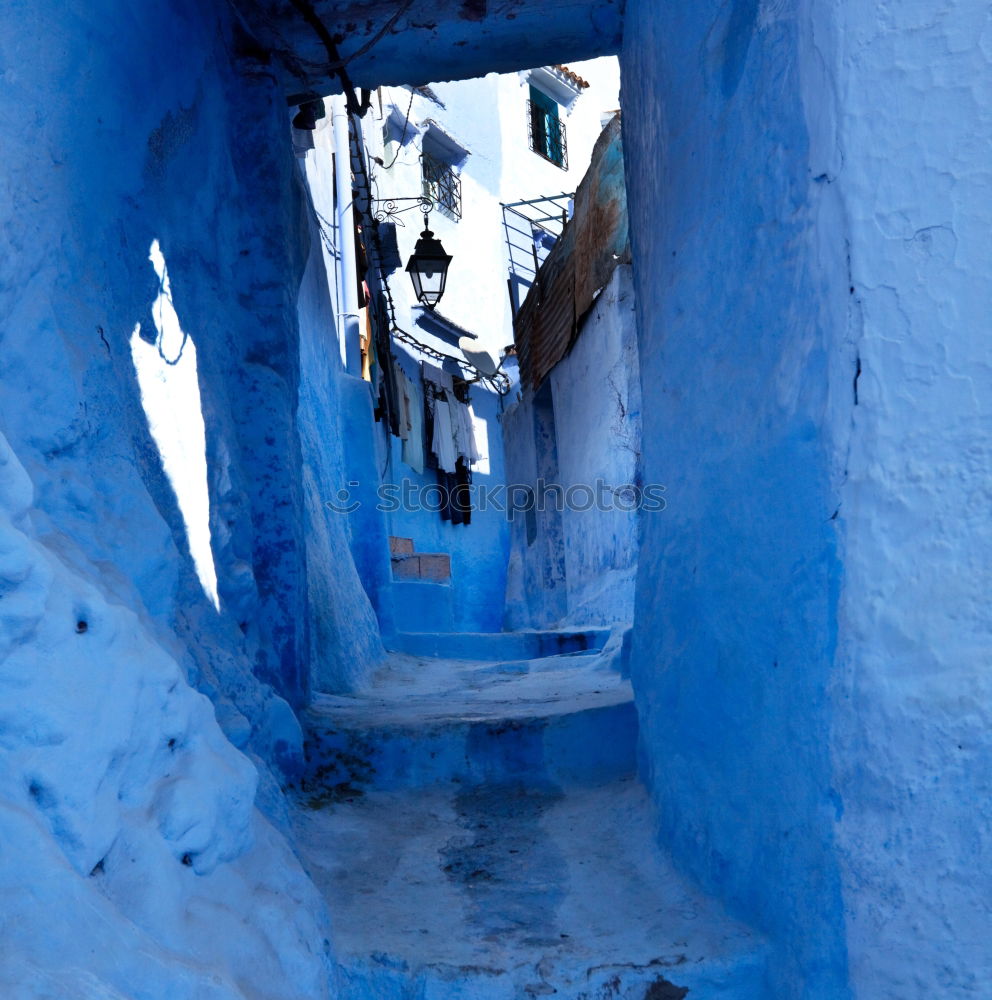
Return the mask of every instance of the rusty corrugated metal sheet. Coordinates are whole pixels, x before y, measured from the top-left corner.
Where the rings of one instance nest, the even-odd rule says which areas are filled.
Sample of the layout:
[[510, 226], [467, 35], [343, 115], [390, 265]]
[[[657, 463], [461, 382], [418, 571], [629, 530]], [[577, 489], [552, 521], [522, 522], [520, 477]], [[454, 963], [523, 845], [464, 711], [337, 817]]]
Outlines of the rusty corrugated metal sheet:
[[536, 389], [551, 369], [567, 354], [579, 333], [583, 319], [600, 291], [608, 282], [617, 265], [630, 259], [629, 238], [619, 114], [611, 121], [597, 142], [590, 167], [576, 194], [574, 216], [544, 263], [515, 320], [515, 337], [523, 381]]
[[553, 261], [550, 257], [540, 272], [540, 282], [531, 288], [517, 316], [515, 324], [515, 336], [521, 371], [528, 383], [536, 387], [546, 373], [568, 351], [575, 326], [574, 303], [574, 271], [568, 258]]

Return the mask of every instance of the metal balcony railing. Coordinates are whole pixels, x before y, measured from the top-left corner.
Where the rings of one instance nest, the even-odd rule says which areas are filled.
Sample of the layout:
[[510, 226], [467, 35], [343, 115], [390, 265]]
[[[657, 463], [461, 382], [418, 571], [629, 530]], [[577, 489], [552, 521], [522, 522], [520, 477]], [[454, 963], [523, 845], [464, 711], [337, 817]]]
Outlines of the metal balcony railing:
[[568, 170], [567, 144], [565, 124], [555, 115], [549, 113], [547, 109], [528, 99], [527, 104], [528, 135], [531, 150], [564, 170]]
[[520, 307], [538, 272], [571, 216], [574, 199], [573, 192], [501, 205], [506, 239], [510, 297], [514, 315]]
[[425, 153], [421, 155], [423, 194], [432, 200], [443, 213], [456, 220], [462, 218], [462, 203], [461, 180], [450, 165]]

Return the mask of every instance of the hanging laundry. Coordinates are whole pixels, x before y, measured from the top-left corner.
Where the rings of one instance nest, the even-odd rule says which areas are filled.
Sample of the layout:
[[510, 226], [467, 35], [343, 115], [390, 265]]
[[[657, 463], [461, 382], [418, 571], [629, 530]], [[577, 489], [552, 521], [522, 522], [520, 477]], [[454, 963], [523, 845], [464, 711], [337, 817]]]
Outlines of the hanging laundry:
[[459, 458], [456, 467], [456, 488], [450, 500], [450, 505], [453, 509], [452, 516], [452, 522], [456, 524], [462, 523], [468, 526], [471, 522], [472, 507], [471, 502], [471, 493], [472, 475], [469, 465], [463, 458]]
[[429, 381], [440, 388], [449, 392], [453, 391], [453, 387], [452, 376], [448, 373], [425, 361], [422, 364], [422, 372], [424, 380]]
[[449, 521], [453, 524], [471, 524], [471, 492], [472, 476], [468, 465], [463, 458], [458, 458], [456, 465], [456, 471], [453, 475], [438, 470], [437, 479], [444, 493], [446, 504], [439, 510], [443, 520]]
[[411, 424], [410, 419], [410, 384], [405, 372], [399, 364], [394, 359], [394, 376], [397, 392], [397, 424], [398, 436], [405, 442], [409, 437]]
[[478, 446], [478, 442], [476, 434], [477, 421], [471, 404], [465, 405], [465, 414], [468, 443], [468, 451], [466, 457], [470, 464], [474, 465], [482, 459], [482, 454]]
[[439, 469], [450, 474], [455, 473], [458, 456], [455, 447], [451, 410], [443, 393], [439, 393], [433, 400], [433, 428], [432, 451], [436, 457]]
[[389, 332], [388, 314], [382, 294], [376, 294], [371, 299], [368, 306], [372, 329], [372, 342], [374, 346], [379, 368], [379, 376], [376, 396], [378, 404], [374, 410], [375, 421], [384, 420], [391, 434], [399, 436], [396, 368], [393, 357], [391, 339]]
[[450, 405], [454, 428], [455, 445], [457, 454], [471, 464], [478, 461], [480, 456], [475, 440], [474, 421], [470, 406], [460, 402], [452, 402]]
[[453, 442], [456, 455], [460, 457], [464, 455], [466, 442], [465, 437], [465, 426], [463, 416], [464, 406], [456, 400], [452, 400], [449, 405], [449, 409], [452, 421], [452, 428]]
[[434, 426], [434, 413], [433, 404], [436, 388], [433, 383], [422, 381], [421, 386], [423, 397], [423, 412], [425, 455], [425, 468], [433, 470], [438, 470], [437, 460], [433, 450]]
[[423, 473], [425, 468], [424, 437], [424, 398], [421, 386], [407, 378], [406, 388], [408, 392], [407, 412], [409, 421], [409, 433], [402, 446], [402, 459], [412, 470], [419, 474]]
[[[461, 381], [452, 385], [450, 390], [442, 389], [430, 376], [440, 377], [446, 374], [428, 365], [422, 365], [423, 408], [412, 405], [411, 414], [415, 409], [424, 416], [422, 441], [426, 442], [423, 466], [434, 471], [445, 501], [439, 512], [442, 519], [453, 524], [470, 524], [472, 510], [470, 489], [472, 478], [469, 463], [457, 452], [455, 424], [463, 419], [458, 411], [465, 409], [463, 400], [467, 394], [467, 385]], [[465, 441], [465, 430], [459, 430], [459, 436]]]

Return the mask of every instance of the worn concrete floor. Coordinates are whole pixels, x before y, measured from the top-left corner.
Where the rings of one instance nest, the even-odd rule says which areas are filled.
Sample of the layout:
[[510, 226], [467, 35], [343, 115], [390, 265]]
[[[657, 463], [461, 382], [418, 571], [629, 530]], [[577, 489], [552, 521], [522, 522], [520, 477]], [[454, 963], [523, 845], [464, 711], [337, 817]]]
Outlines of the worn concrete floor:
[[[681, 997], [763, 999], [764, 943], [681, 878], [656, 846], [651, 804], [633, 772], [634, 753], [590, 755], [605, 763], [594, 780], [557, 780], [564, 771], [547, 758], [578, 744], [617, 743], [617, 725], [631, 725], [636, 716], [612, 711], [630, 697], [629, 686], [600, 654], [501, 664], [394, 657], [365, 698], [325, 700], [311, 719], [313, 729], [332, 733], [328, 747], [348, 746], [343, 765], [351, 780], [331, 782], [329, 794], [311, 782], [295, 816], [299, 850], [331, 910], [342, 997], [432, 1000], [558, 996], [577, 999], [677, 1000]], [[471, 733], [483, 724], [493, 741], [507, 740], [517, 748], [504, 754], [487, 747], [482, 768], [459, 764], [477, 752]], [[433, 761], [399, 769], [385, 765], [380, 744], [401, 741], [405, 758], [434, 753]], [[549, 740], [548, 718], [574, 715], [566, 745]], [[608, 713], [589, 710], [589, 699], [605, 705]], [[340, 743], [341, 732], [361, 737]], [[455, 749], [443, 750], [446, 733]]]

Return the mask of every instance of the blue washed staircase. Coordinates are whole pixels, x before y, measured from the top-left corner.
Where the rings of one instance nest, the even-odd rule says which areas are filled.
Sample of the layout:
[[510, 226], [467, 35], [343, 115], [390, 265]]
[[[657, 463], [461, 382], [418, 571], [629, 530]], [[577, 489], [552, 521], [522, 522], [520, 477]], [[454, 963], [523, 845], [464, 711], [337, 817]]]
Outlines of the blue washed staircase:
[[356, 697], [318, 696], [306, 716], [309, 772], [295, 820], [304, 861], [327, 899], [334, 920], [340, 996], [381, 1000], [505, 1000], [545, 996], [589, 1000], [766, 1000], [766, 943], [679, 876], [656, 842], [652, 805], [636, 776], [637, 718], [626, 670], [625, 631], [593, 630], [483, 634], [404, 633], [393, 639], [393, 651], [369, 690]]

